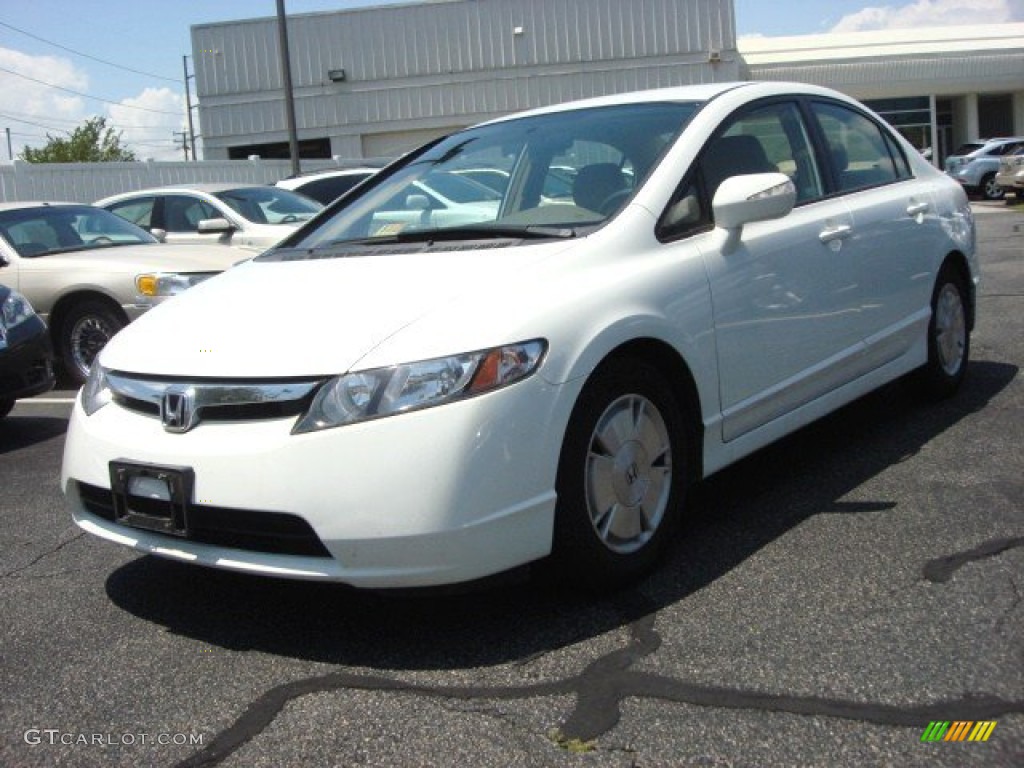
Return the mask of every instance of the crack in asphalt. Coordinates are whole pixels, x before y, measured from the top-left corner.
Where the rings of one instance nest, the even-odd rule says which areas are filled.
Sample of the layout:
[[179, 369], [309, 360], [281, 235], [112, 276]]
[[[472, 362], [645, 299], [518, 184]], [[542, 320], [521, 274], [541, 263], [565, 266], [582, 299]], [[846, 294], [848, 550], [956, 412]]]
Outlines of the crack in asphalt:
[[41, 553], [24, 565], [12, 569], [0, 574], [0, 579], [6, 579], [21, 573], [29, 569], [42, 560], [60, 551], [67, 546], [86, 535], [84, 531], [80, 531], [69, 539]]
[[1007, 700], [996, 696], [967, 694], [959, 698], [939, 700], [926, 704], [900, 706], [813, 696], [790, 695], [689, 683], [663, 675], [633, 670], [632, 665], [657, 651], [662, 641], [654, 627], [657, 615], [653, 604], [639, 593], [618, 601], [631, 615], [642, 614], [629, 624], [630, 638], [626, 645], [595, 659], [577, 675], [560, 680], [520, 686], [441, 686], [410, 683], [387, 676], [339, 672], [286, 683], [271, 689], [253, 701], [236, 721], [201, 750], [178, 764], [176, 768], [198, 768], [217, 765], [261, 733], [292, 700], [311, 694], [343, 690], [398, 692], [410, 695], [449, 700], [518, 700], [557, 695], [576, 695], [575, 707], [554, 732], [557, 741], [590, 743], [616, 726], [621, 718], [621, 704], [628, 699], [656, 699], [679, 704], [726, 709], [768, 711], [805, 716], [823, 716], [891, 726], [923, 727], [933, 720], [949, 719], [950, 711], [962, 720], [989, 720], [1009, 714], [1024, 714], [1024, 701]]
[[972, 549], [948, 555], [930, 560], [925, 564], [922, 572], [925, 579], [934, 583], [947, 583], [955, 572], [969, 563], [997, 556], [1009, 550], [1024, 546], [1024, 537], [994, 538]]

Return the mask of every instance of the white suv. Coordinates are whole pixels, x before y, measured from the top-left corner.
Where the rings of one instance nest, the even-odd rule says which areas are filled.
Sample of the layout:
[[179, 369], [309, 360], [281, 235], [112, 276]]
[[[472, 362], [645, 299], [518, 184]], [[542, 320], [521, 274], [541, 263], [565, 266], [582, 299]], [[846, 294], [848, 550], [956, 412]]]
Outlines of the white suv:
[[375, 174], [380, 169], [368, 167], [357, 167], [353, 168], [337, 169], [309, 172], [277, 181], [275, 186], [303, 194], [326, 206], [361, 183]]
[[1004, 189], [997, 183], [996, 178], [1002, 157], [1012, 153], [1024, 146], [1024, 137], [1009, 137], [988, 140], [983, 146], [947, 163], [947, 172], [962, 185], [969, 194], [977, 194], [988, 200], [997, 200], [1003, 198]]

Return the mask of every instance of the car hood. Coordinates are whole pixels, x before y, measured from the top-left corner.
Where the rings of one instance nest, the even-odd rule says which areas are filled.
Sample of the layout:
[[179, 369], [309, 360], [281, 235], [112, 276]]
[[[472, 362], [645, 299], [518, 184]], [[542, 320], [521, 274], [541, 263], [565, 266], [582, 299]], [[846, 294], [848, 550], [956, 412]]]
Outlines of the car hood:
[[126, 272], [134, 274], [153, 271], [186, 273], [205, 272], [219, 272], [253, 256], [248, 252], [220, 245], [215, 246], [153, 243], [147, 244], [105, 247], [22, 259], [19, 267], [23, 270], [54, 270], [65, 272], [72, 270], [91, 270], [111, 272]]
[[508, 281], [518, 281], [529, 267], [572, 246], [563, 241], [468, 251], [461, 250], [292, 261], [251, 261], [199, 285], [152, 310], [118, 334], [103, 350], [100, 363], [109, 370], [181, 377], [252, 378], [334, 375], [356, 368], [364, 356], [394, 334], [435, 310], [451, 306], [461, 297], [501, 292]]

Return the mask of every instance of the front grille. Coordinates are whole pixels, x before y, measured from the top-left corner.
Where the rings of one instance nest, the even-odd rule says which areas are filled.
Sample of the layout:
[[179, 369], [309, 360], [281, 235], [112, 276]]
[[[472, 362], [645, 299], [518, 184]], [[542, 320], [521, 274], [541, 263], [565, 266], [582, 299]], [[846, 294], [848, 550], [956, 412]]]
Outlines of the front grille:
[[[204, 505], [188, 505], [188, 516], [190, 532], [187, 539], [207, 544], [263, 553], [330, 558], [330, 554], [308, 523], [300, 517], [285, 513], [245, 510]], [[110, 522], [114, 522], [114, 500], [111, 490], [79, 482], [77, 488], [84, 507], [91, 513]], [[170, 546], [181, 540], [177, 537], [166, 536]], [[133, 496], [133, 505], [138, 506], [146, 501]], [[165, 534], [151, 533], [157, 537]]]
[[156, 418], [161, 417], [161, 403], [170, 391], [187, 396], [192, 414], [191, 427], [207, 421], [244, 421], [278, 419], [298, 416], [308, 407], [322, 379], [251, 380], [172, 379], [161, 377], [150, 377], [107, 371], [106, 380], [115, 402], [125, 409]]

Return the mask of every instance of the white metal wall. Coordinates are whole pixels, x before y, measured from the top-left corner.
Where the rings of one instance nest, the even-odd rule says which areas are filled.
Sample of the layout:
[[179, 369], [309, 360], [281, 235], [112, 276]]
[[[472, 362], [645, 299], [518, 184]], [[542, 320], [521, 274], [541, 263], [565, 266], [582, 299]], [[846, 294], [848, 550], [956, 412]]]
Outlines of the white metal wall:
[[[291, 173], [291, 165], [289, 160], [226, 160], [222, 161], [186, 162], [118, 162], [51, 164], [34, 164], [20, 161], [0, 166], [0, 202], [19, 201], [61, 201], [90, 203], [113, 194], [147, 188], [175, 184], [199, 182], [273, 183]], [[303, 160], [303, 170], [309, 171], [323, 168], [342, 167], [354, 163], [326, 160]]]
[[[360, 136], [366, 145], [366, 135], [435, 129], [466, 124], [504, 113], [583, 97], [666, 86], [737, 79], [739, 71], [732, 0], [445, 0], [438, 2], [290, 16], [287, 23], [300, 138], [331, 136], [339, 147], [346, 136]], [[286, 140], [275, 18], [193, 26], [192, 39], [204, 145], [209, 157], [226, 156], [226, 147]], [[333, 82], [327, 73], [344, 69], [345, 81]], [[721, 62], [710, 63], [711, 51], [721, 52]]]

